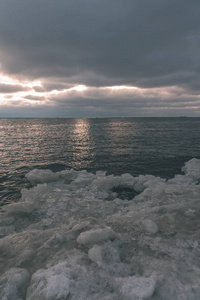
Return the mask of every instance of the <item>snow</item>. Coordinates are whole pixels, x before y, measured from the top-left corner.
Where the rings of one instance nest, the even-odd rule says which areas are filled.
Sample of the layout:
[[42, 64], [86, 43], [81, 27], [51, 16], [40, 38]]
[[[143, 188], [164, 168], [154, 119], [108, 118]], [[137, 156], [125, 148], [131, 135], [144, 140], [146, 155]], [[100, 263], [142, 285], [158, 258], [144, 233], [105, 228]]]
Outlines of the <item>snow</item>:
[[21, 200], [3, 207], [0, 217], [0, 299], [5, 300], [116, 300], [141, 300], [145, 299], [160, 300], [200, 300], [200, 242], [199, 238], [200, 196], [200, 160], [192, 159], [183, 166], [184, 174], [177, 174], [173, 179], [167, 180], [149, 175], [134, 177], [129, 174], [124, 174], [120, 176], [107, 175], [100, 171], [95, 174], [84, 171], [67, 170], [55, 173], [48, 170], [32, 170], [27, 176], [34, 186], [30, 189], [23, 189]]

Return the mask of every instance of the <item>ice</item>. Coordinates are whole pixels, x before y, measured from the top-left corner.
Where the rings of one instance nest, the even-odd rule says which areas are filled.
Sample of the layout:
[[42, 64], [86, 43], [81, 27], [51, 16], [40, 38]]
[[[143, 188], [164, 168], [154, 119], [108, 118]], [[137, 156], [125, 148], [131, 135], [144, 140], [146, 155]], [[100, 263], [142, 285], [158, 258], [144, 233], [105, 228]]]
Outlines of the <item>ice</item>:
[[0, 299], [5, 300], [21, 300], [25, 299], [26, 291], [29, 280], [29, 273], [24, 269], [16, 268], [12, 268], [8, 270], [7, 270], [0, 279]]
[[26, 177], [31, 183], [35, 184], [49, 182], [55, 181], [59, 179], [59, 178], [58, 174], [53, 173], [51, 170], [41, 170], [35, 169], [31, 171], [26, 175]]
[[105, 228], [103, 229], [97, 229], [93, 230], [93, 229], [89, 231], [83, 232], [78, 236], [77, 241], [80, 244], [86, 245], [90, 245], [98, 243], [109, 239], [113, 239], [117, 236], [116, 235], [111, 228]]
[[[200, 227], [199, 223], [200, 213], [200, 160], [192, 159], [183, 166], [184, 174], [178, 174], [173, 178], [169, 180], [149, 175], [142, 175], [135, 177], [125, 173], [121, 176], [108, 175], [104, 172], [90, 173], [86, 171], [67, 170], [55, 173], [48, 170], [32, 170], [27, 176], [34, 186], [30, 189], [23, 189], [20, 201], [2, 207], [0, 218], [0, 300], [112, 300], [141, 299], [164, 300], [200, 300]], [[130, 197], [125, 197], [128, 192]]]
[[98, 245], [95, 245], [95, 246], [90, 249], [89, 248], [88, 255], [91, 260], [92, 261], [96, 263], [98, 264], [96, 265], [100, 265], [99, 266], [103, 264], [102, 255], [102, 247]]
[[187, 176], [192, 177], [195, 181], [195, 179], [199, 181], [200, 179], [200, 163], [199, 159], [194, 158], [194, 159], [191, 160], [187, 162], [183, 168], [182, 169], [186, 174]]
[[155, 290], [156, 284], [156, 280], [153, 276], [148, 278], [144, 277], [140, 277], [132, 276], [134, 277], [116, 278], [115, 281], [115, 285], [119, 291], [119, 293], [121, 297], [121, 299], [126, 300], [141, 300], [150, 299], [153, 294]]
[[152, 220], [148, 219], [146, 219], [143, 221], [143, 225], [144, 225], [146, 230], [151, 233], [156, 233], [158, 232], [158, 228], [156, 224]]
[[119, 253], [118, 248], [116, 244], [113, 245], [108, 243], [106, 243], [102, 245], [95, 245], [91, 248], [89, 249], [88, 254], [89, 259], [94, 262], [99, 266], [100, 266], [104, 268], [108, 268], [108, 264], [109, 266], [116, 268], [118, 263], [122, 267], [123, 267], [121, 263]]
[[26, 299], [29, 300], [59, 300], [66, 299], [70, 291], [70, 275], [71, 271], [68, 267], [67, 269], [66, 263], [61, 263], [59, 264], [46, 270], [39, 270], [35, 273], [32, 276], [28, 290]]
[[90, 224], [90, 221], [88, 220], [86, 221], [84, 221], [78, 224], [75, 224], [72, 229], [72, 231], [76, 232], [77, 231], [83, 230], [84, 228], [88, 228]]
[[11, 225], [12, 226], [1, 226], [0, 229], [0, 237], [6, 236], [14, 232], [15, 228], [15, 227]]

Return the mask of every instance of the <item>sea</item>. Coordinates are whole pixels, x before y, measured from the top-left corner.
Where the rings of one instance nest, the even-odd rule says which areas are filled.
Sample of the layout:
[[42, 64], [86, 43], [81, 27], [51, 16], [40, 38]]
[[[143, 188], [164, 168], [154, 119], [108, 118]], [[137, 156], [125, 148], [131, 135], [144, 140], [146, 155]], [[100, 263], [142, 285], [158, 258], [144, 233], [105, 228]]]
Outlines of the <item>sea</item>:
[[139, 300], [145, 299], [162, 300], [200, 300], [200, 118], [181, 117], [164, 118], [76, 118], [24, 119], [0, 119], [0, 299], [9, 300]]
[[181, 173], [181, 169], [187, 161], [195, 157], [200, 159], [200, 118], [192, 118], [181, 117], [177, 118], [109, 118], [77, 119], [0, 119], [0, 193], [1, 205], [19, 200], [21, 189], [30, 185], [24, 175], [35, 168], [40, 169], [49, 169], [53, 171], [60, 171], [65, 169], [86, 170], [90, 172], [104, 171], [108, 174], [121, 175], [125, 173], [129, 173], [133, 176], [143, 175], [147, 174], [161, 177], [169, 179]]

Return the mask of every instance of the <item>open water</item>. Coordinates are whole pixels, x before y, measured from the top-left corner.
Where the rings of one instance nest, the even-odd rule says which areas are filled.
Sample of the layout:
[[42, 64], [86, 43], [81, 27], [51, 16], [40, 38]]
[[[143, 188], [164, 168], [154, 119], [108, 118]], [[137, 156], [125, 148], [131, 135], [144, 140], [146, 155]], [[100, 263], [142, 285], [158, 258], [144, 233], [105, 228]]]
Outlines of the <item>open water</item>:
[[200, 118], [108, 118], [102, 119], [97, 118], [93, 119], [0, 119], [0, 194], [1, 204], [19, 200], [21, 188], [30, 186], [24, 175], [34, 168], [46, 168], [55, 171], [60, 171], [64, 169], [87, 170], [93, 172], [100, 170], [106, 171], [109, 174], [120, 175], [118, 174], [129, 173], [135, 176], [142, 174], [149, 174], [166, 178], [171, 178], [176, 174], [180, 173], [185, 162], [194, 157], [200, 158]]
[[0, 149], [1, 153], [0, 166], [1, 193], [0, 226], [0, 299], [7, 300], [200, 300], [200, 118], [128, 118], [94, 119], [0, 119]]

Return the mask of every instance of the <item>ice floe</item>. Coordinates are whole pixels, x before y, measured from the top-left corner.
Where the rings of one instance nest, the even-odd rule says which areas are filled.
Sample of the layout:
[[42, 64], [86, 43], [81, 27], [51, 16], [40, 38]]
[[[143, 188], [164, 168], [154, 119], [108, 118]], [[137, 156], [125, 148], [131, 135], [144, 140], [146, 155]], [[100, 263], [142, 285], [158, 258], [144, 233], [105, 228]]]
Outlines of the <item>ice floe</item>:
[[67, 170], [55, 173], [49, 170], [33, 170], [26, 175], [33, 185], [31, 189], [23, 189], [20, 202], [5, 205], [1, 210], [0, 220], [0, 299], [5, 300], [135, 300], [151, 299], [156, 300], [200, 300], [200, 160], [192, 159], [183, 166], [183, 174], [176, 175], [173, 179], [167, 180], [149, 175], [134, 177], [129, 174], [124, 174], [120, 176], [108, 175], [100, 171], [95, 174], [84, 171]]

